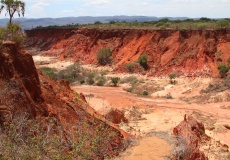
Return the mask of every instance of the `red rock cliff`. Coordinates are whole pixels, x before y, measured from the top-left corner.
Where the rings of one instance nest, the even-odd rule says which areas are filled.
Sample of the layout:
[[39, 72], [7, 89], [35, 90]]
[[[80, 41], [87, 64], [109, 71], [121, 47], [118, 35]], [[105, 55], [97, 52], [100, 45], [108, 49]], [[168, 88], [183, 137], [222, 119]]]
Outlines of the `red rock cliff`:
[[[38, 47], [47, 52], [47, 54], [60, 56], [61, 59], [70, 57], [78, 61], [82, 61], [86, 63], [97, 63], [96, 54], [99, 49], [104, 47], [108, 47], [112, 50], [113, 56], [113, 62], [118, 66], [123, 66], [129, 62], [135, 62], [141, 54], [145, 53], [148, 55], [149, 73], [155, 75], [167, 74], [173, 72], [183, 75], [187, 75], [198, 76], [202, 75], [207, 76], [215, 76], [218, 74], [217, 69], [217, 61], [221, 61], [221, 63], [227, 63], [227, 60], [230, 56], [230, 31], [224, 30], [203, 30], [205, 31], [197, 30], [186, 31], [166, 30], [129, 30], [125, 29], [121, 30], [105, 30], [81, 28], [79, 29], [43, 29], [26, 31], [28, 37], [27, 46], [30, 47]], [[214, 54], [218, 51], [222, 52], [219, 58]]]
[[[117, 127], [95, 112], [85, 101], [83, 95], [75, 93], [71, 90], [68, 82], [63, 81], [57, 82], [47, 77], [43, 76], [41, 72], [37, 72], [31, 55], [22, 48], [13, 42], [4, 42], [0, 49], [0, 124], [0, 128], [2, 124], [8, 124], [15, 115], [27, 113], [31, 119], [32, 118], [39, 117], [41, 120], [51, 116], [56, 121], [55, 125], [61, 126], [62, 130], [65, 132], [66, 140], [68, 140], [68, 134], [70, 131], [69, 126], [83, 125], [85, 123], [90, 124], [90, 127], [83, 127], [85, 132], [89, 132], [93, 134], [97, 130], [93, 127], [103, 125], [108, 128], [108, 132], [112, 132], [116, 133], [113, 137], [103, 144], [101, 146], [103, 151], [108, 155], [112, 156], [118, 152], [117, 148], [122, 144], [125, 133], [117, 128]], [[97, 155], [100, 157], [104, 155]]]

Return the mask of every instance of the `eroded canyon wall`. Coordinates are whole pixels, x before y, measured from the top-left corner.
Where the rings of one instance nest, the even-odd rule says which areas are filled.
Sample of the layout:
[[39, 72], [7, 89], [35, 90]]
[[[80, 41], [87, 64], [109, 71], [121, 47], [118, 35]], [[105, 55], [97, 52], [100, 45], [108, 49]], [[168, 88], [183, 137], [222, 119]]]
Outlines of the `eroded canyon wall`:
[[131, 29], [116, 30], [104, 29], [106, 30], [96, 29], [78, 28], [80, 29], [39, 29], [26, 31], [28, 38], [27, 43], [27, 47], [37, 47], [39, 50], [46, 51], [45, 54], [59, 57], [61, 59], [69, 58], [86, 63], [97, 63], [96, 54], [98, 50], [105, 47], [109, 47], [111, 49], [113, 57], [113, 64], [119, 69], [117, 70], [125, 71], [125, 64], [132, 62], [137, 63], [138, 57], [144, 53], [148, 54], [148, 62], [149, 66], [148, 73], [155, 76], [166, 75], [173, 72], [179, 75], [192, 76], [217, 76], [218, 74], [217, 66], [221, 63], [228, 64], [227, 60], [230, 56], [230, 31], [226, 30], [189, 30], [185, 31], [171, 30], [139, 30]]

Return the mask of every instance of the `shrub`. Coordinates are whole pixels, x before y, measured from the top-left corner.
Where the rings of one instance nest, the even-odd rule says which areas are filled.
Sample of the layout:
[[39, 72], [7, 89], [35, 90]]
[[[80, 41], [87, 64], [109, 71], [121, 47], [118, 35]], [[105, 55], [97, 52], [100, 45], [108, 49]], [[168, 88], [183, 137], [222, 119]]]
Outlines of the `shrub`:
[[100, 76], [96, 78], [97, 82], [95, 83], [99, 86], [104, 86], [104, 85], [106, 82], [106, 78], [104, 76]]
[[0, 31], [0, 40], [8, 40], [13, 41], [20, 45], [23, 45], [24, 44], [26, 40], [26, 36], [23, 30], [20, 26], [20, 25], [16, 23], [15, 24], [11, 24], [9, 22], [5, 28], [1, 28]]
[[127, 63], [125, 67], [126, 67], [126, 68], [131, 74], [134, 70], [134, 63]]
[[198, 22], [197, 27], [199, 30], [203, 30], [207, 28], [207, 24], [205, 23], [199, 23]]
[[[65, 132], [63, 129], [57, 122], [56, 118], [47, 118], [42, 121], [39, 119], [29, 119], [27, 114], [18, 114], [12, 115], [13, 119], [8, 124], [4, 125], [0, 125], [0, 160], [32, 159], [30, 160], [39, 159], [58, 159], [62, 160], [73, 159], [104, 159], [104, 157], [109, 157], [118, 153], [120, 148], [115, 149], [111, 150], [112, 147], [111, 142], [117, 139], [118, 136], [117, 131], [110, 127], [105, 123], [93, 120], [93, 119], [85, 121], [82, 120], [73, 126], [68, 123], [68, 127], [65, 127]], [[75, 101], [79, 101], [76, 98]]]
[[229, 25], [229, 21], [225, 19], [221, 19], [223, 20], [219, 20], [216, 22], [218, 27], [221, 28], [227, 28]]
[[74, 64], [69, 66], [65, 69], [62, 70], [58, 72], [57, 77], [58, 80], [62, 79], [67, 80], [71, 83], [75, 82], [77, 80], [81, 81], [82, 79], [83, 81], [83, 77], [81, 75], [81, 67], [79, 63], [74, 63]]
[[228, 63], [230, 63], [230, 56], [227, 60]]
[[117, 85], [120, 80], [120, 78], [118, 77], [111, 77], [111, 80], [114, 86], [118, 86]]
[[175, 80], [172, 80], [176, 78], [176, 74], [169, 74], [170, 82], [171, 84], [175, 83]]
[[143, 91], [142, 95], [147, 96], [149, 93], [147, 91]]
[[96, 82], [94, 81], [95, 73], [94, 72], [90, 72], [89, 74], [88, 72], [87, 79], [87, 83], [90, 85], [92, 85]]
[[215, 53], [216, 57], [220, 57], [222, 54], [222, 52], [220, 51], [218, 51]]
[[227, 76], [227, 72], [229, 71], [229, 67], [224, 64], [218, 66], [220, 76], [222, 77], [220, 78], [223, 78]]
[[138, 83], [138, 80], [136, 76], [128, 76], [130, 77], [126, 77], [121, 80], [122, 85], [124, 83], [131, 83], [129, 84], [134, 85]]
[[110, 48], [104, 48], [100, 49], [97, 53], [97, 59], [99, 64], [101, 65], [105, 65], [109, 63], [111, 63], [111, 59], [112, 55]]
[[45, 75], [49, 77], [54, 79], [56, 76], [55, 71], [56, 73], [56, 69], [54, 68], [45, 67], [41, 67], [40, 69], [43, 74], [44, 75]]
[[146, 54], [144, 54], [140, 56], [138, 60], [139, 64], [145, 69], [147, 69], [148, 65], [148, 61], [147, 63], [148, 58]]

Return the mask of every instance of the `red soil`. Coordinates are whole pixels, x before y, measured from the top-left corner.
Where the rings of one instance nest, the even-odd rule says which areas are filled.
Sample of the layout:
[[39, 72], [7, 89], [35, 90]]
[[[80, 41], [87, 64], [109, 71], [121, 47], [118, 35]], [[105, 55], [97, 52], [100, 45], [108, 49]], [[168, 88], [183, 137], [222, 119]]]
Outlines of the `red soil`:
[[[41, 29], [26, 31], [28, 37], [27, 46], [32, 47], [38, 46], [40, 50], [46, 51], [46, 55], [55, 55], [61, 58], [59, 59], [70, 58], [76, 61], [82, 61], [87, 64], [90, 63], [97, 63], [96, 54], [98, 50], [104, 47], [108, 47], [111, 49], [113, 56], [113, 63], [118, 67], [120, 71], [125, 71], [124, 65], [129, 62], [136, 62], [140, 55], [144, 53], [148, 54], [149, 74], [152, 75], [157, 75], [168, 74], [172, 72], [179, 74], [177, 75], [194, 76], [218, 76], [217, 64], [218, 66], [217, 59], [219, 58], [220, 62], [218, 62], [228, 64], [227, 60], [230, 56], [230, 31], [226, 30], [203, 30], [205, 31], [197, 30], [186, 31], [168, 30], [129, 30], [125, 29], [121, 30], [105, 30], [81, 28], [79, 29]], [[222, 54], [218, 57], [215, 55], [216, 51], [221, 51]]]

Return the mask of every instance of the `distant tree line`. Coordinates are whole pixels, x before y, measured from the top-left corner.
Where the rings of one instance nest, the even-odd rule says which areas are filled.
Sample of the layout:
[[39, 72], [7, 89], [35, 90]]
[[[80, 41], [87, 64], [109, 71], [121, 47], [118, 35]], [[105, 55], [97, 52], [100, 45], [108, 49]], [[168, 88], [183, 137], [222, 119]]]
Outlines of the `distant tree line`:
[[216, 29], [229, 29], [230, 27], [230, 19], [227, 18], [223, 19], [212, 19], [204, 17], [197, 19], [172, 20], [168, 19], [169, 18], [164, 18], [157, 21], [152, 21], [138, 22], [137, 20], [129, 22], [125, 21], [116, 21], [112, 20], [107, 23], [102, 23], [104, 22], [97, 21], [91, 24], [81, 24], [75, 23], [64, 25], [59, 25], [61, 26], [56, 25], [52, 25], [44, 27], [42, 26], [38, 26], [33, 29], [53, 28], [76, 28], [80, 27], [97, 28], [107, 29], [108, 28], [129, 28], [142, 29], [140, 28], [147, 29], [165, 29], [186, 30], [195, 30]]

